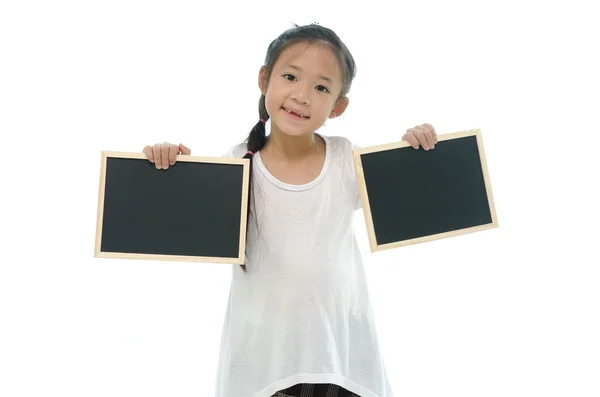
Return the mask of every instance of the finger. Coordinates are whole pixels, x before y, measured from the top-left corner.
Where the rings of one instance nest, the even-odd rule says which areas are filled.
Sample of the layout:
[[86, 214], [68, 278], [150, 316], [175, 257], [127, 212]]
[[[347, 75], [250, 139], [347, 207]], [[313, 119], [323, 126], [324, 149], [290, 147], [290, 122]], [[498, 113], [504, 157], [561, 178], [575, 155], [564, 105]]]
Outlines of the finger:
[[436, 141], [436, 137], [435, 132], [433, 128], [434, 127], [429, 124], [424, 124], [420, 126], [420, 129], [423, 130], [427, 139], [430, 149], [434, 149]]
[[434, 149], [435, 144], [433, 132], [429, 127], [424, 126], [424, 127], [426, 130], [425, 135], [427, 139], [428, 144], [430, 149]]
[[169, 145], [166, 141], [165, 143], [161, 145], [161, 164], [163, 169], [168, 169], [169, 165]]
[[419, 148], [419, 144], [417, 139], [411, 131], [410, 133], [410, 129], [405, 136], [405, 140], [415, 149], [417, 149]]
[[179, 152], [179, 147], [176, 145], [169, 145], [169, 156], [168, 154], [169, 163], [170, 165], [174, 165], [176, 161], [176, 157]]
[[438, 142], [438, 139], [437, 134], [434, 128], [431, 124], [425, 123], [426, 124], [422, 124], [431, 130], [434, 144]]
[[416, 129], [419, 130], [417, 137], [418, 138], [420, 143], [424, 150], [428, 151], [431, 147], [432, 143], [431, 135], [430, 131], [426, 128], [422, 126], [417, 126]]
[[190, 155], [191, 153], [191, 149], [188, 148], [184, 145], [180, 143], [179, 145], [179, 149], [183, 155]]
[[144, 146], [143, 153], [147, 155], [148, 160], [152, 163], [154, 163], [154, 159], [152, 146], [146, 146], [145, 148]]
[[156, 168], [160, 170], [162, 168], [161, 149], [160, 143], [159, 145], [158, 143], [153, 146], [153, 153], [155, 162], [154, 163]]

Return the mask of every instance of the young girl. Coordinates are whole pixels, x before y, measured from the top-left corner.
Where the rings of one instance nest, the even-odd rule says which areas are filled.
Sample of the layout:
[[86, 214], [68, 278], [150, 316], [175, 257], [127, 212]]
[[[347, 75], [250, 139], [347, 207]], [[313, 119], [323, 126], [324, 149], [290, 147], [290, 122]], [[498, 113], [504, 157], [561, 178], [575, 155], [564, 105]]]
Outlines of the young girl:
[[[314, 24], [288, 29], [269, 45], [264, 66], [260, 67], [258, 82], [262, 95], [259, 102], [259, 120], [244, 143], [235, 146], [224, 156], [251, 158], [252, 167], [245, 266], [234, 265], [229, 300], [223, 329], [215, 397], [328, 396], [393, 397], [379, 346], [361, 258], [352, 228], [353, 214], [361, 206], [352, 157], [353, 144], [344, 137], [330, 137], [315, 133], [327, 120], [340, 116], [349, 104], [348, 93], [355, 74], [355, 60], [337, 35], [330, 29]], [[159, 170], [174, 164], [176, 154], [192, 154], [187, 146], [164, 143], [145, 147], [144, 152]], [[415, 147], [433, 148], [437, 138], [432, 126], [425, 124], [408, 130], [403, 138]]]

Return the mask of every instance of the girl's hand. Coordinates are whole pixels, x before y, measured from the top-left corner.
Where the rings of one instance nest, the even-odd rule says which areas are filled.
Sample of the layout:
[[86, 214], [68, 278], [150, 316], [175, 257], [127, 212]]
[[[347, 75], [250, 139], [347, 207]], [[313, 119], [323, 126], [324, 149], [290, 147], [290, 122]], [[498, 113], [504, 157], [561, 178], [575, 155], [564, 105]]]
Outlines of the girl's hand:
[[402, 140], [408, 142], [414, 149], [418, 149], [420, 144], [425, 150], [433, 149], [438, 140], [437, 135], [432, 125], [427, 123], [420, 126], [408, 129], [406, 133], [403, 135]]
[[162, 144], [149, 145], [144, 148], [143, 151], [146, 155], [151, 163], [154, 163], [157, 169], [168, 169], [169, 165], [174, 165], [176, 161], [176, 156], [180, 154], [185, 155], [190, 155], [192, 150], [181, 144], [177, 145], [166, 142]]

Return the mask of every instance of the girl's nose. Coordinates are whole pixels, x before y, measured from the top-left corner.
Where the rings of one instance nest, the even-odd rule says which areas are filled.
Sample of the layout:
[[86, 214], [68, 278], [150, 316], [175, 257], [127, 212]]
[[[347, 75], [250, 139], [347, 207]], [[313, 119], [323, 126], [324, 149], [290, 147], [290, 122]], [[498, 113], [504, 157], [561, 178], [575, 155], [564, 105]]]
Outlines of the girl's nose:
[[302, 87], [298, 87], [294, 92], [292, 95], [292, 98], [299, 103], [306, 104], [304, 105], [309, 105], [309, 98], [308, 91], [306, 88]]

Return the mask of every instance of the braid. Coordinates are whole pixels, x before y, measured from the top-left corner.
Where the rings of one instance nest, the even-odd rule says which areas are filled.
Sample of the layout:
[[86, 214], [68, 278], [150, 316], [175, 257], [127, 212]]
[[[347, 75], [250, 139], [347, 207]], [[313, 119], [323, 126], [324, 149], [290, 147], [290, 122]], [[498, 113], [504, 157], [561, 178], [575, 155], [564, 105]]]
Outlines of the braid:
[[[252, 200], [253, 194], [252, 178], [253, 172], [253, 156], [265, 146], [267, 138], [266, 137], [266, 129], [265, 124], [269, 117], [267, 110], [266, 111], [265, 95], [261, 95], [259, 102], [259, 114], [260, 118], [256, 125], [254, 126], [249, 135], [247, 141], [247, 152], [244, 158], [250, 159], [250, 164], [248, 198], [248, 205], [247, 220], [249, 220], [251, 212], [250, 209], [250, 204], [254, 205], [254, 214], [256, 214], [256, 206], [254, 200]], [[247, 271], [245, 264], [240, 265], [245, 273]], [[247, 227], [246, 236], [247, 238], [249, 226]]]

